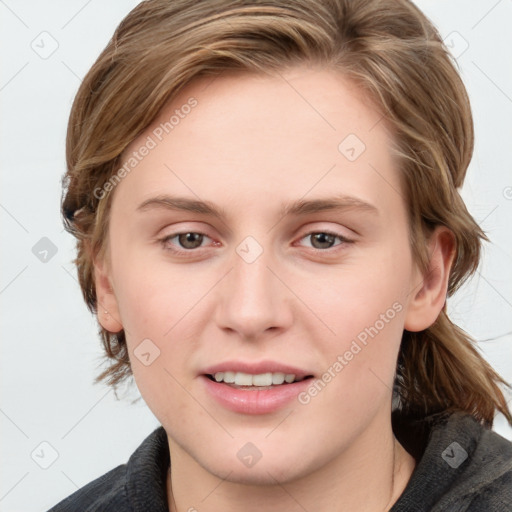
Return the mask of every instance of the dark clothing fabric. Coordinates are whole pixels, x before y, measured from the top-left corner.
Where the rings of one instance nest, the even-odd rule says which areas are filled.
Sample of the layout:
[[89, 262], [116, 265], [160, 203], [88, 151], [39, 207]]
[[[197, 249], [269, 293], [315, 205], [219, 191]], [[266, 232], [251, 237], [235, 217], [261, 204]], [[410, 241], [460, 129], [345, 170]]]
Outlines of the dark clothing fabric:
[[[405, 490], [392, 508], [390, 512], [512, 512], [512, 443], [496, 433], [480, 425], [472, 416], [462, 413], [432, 415], [419, 421], [405, 420], [397, 414], [392, 414], [393, 429], [397, 438], [418, 462]], [[166, 492], [166, 474], [170, 463], [167, 438], [163, 427], [158, 427], [134, 452], [127, 463], [119, 466], [85, 486], [52, 508], [49, 512], [169, 512]]]
[[401, 423], [397, 416], [393, 417], [393, 427], [397, 438], [408, 451], [419, 461], [404, 491], [390, 511], [395, 512], [512, 512], [512, 443], [491, 430], [482, 426], [470, 415], [462, 413], [436, 415], [417, 422]]

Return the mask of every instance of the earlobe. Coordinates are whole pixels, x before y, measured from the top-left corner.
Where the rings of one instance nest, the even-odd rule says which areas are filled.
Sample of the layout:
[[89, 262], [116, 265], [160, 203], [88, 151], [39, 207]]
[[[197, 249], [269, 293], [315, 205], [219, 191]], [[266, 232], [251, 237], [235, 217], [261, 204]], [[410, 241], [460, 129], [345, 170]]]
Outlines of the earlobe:
[[94, 258], [94, 278], [97, 300], [97, 315], [100, 325], [106, 330], [112, 333], [120, 332], [123, 328], [120, 318], [117, 300], [112, 287], [107, 265], [103, 259]]
[[445, 305], [450, 271], [455, 255], [455, 241], [453, 233], [447, 228], [439, 225], [432, 234], [429, 243], [429, 249], [430, 257], [428, 269], [422, 277], [421, 283], [412, 292], [413, 296], [409, 303], [404, 328], [409, 331], [416, 332], [426, 329], [434, 323]]

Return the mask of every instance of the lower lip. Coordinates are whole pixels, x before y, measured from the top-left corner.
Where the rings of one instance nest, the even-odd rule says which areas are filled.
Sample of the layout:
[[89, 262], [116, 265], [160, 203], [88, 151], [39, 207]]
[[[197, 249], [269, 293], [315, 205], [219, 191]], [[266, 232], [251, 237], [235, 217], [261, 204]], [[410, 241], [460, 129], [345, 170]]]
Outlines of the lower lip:
[[313, 379], [308, 378], [298, 382], [276, 386], [270, 389], [258, 390], [249, 389], [247, 390], [235, 388], [223, 383], [216, 382], [205, 376], [201, 376], [207, 391], [216, 401], [224, 407], [234, 412], [254, 415], [271, 413], [280, 409], [297, 398], [298, 394], [310, 385]]

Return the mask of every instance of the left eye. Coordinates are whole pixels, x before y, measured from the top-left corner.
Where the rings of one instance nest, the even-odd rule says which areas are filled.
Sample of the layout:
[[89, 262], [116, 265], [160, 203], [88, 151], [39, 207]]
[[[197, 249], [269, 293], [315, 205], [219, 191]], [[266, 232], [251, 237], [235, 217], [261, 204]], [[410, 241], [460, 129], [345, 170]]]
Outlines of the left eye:
[[[343, 236], [332, 233], [326, 232], [314, 232], [305, 236], [301, 240], [309, 239], [312, 248], [317, 249], [328, 249], [336, 245], [341, 245], [342, 243], [346, 243], [351, 242]], [[335, 244], [336, 239], [340, 239], [340, 243]]]

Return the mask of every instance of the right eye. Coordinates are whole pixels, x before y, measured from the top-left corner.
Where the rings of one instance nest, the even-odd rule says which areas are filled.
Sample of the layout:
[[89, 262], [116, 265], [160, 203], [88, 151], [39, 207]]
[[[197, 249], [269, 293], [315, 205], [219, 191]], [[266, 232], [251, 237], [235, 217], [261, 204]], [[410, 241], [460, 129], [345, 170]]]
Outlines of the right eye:
[[182, 232], [178, 233], [174, 233], [166, 236], [160, 240], [164, 249], [177, 253], [191, 252], [201, 247], [206, 238], [211, 240], [206, 234], [195, 232]]

